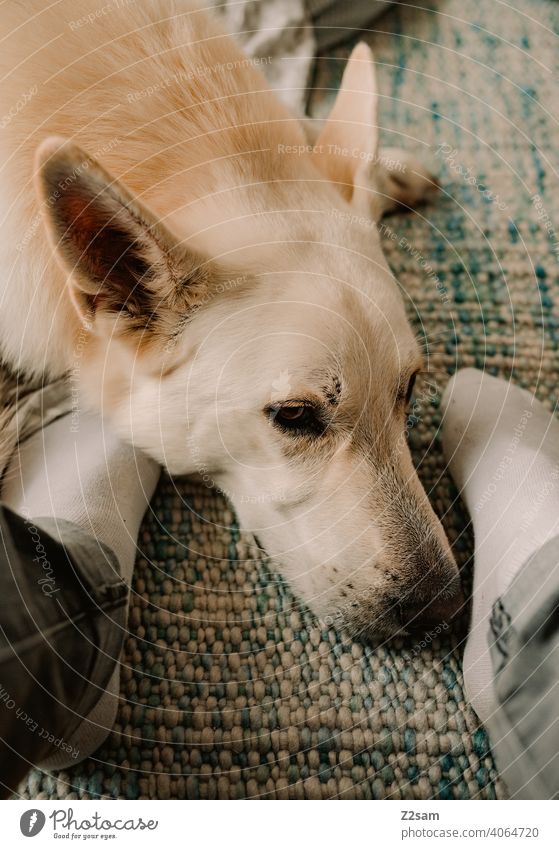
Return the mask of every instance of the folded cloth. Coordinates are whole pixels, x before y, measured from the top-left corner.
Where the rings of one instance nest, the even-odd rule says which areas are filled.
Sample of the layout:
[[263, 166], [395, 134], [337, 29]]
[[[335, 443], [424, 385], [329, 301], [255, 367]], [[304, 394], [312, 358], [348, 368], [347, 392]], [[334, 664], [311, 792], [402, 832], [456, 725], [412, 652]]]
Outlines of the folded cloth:
[[262, 60], [262, 70], [282, 101], [296, 114], [304, 114], [309, 80], [316, 49], [312, 26], [303, 0], [245, 0], [240, 3], [236, 0], [214, 0], [215, 9], [222, 14], [226, 28], [234, 36], [248, 56]]
[[351, 4], [336, 0], [235, 0], [213, 0], [216, 10], [222, 14], [227, 30], [234, 35], [248, 56], [262, 60], [262, 70], [282, 101], [296, 114], [304, 114], [313, 62], [317, 53], [330, 48], [351, 37], [355, 32], [365, 28], [393, 4], [387, 0], [352, 0]]
[[0, 503], [0, 798], [16, 791], [17, 784], [30, 768], [54, 752], [64, 752], [70, 763], [84, 755], [71, 742], [73, 733], [103, 694], [119, 658], [126, 629], [128, 596], [128, 584], [118, 575], [118, 564], [113, 553], [103, 546], [104, 556], [99, 556], [100, 543], [72, 523], [45, 517], [35, 522], [22, 517]]
[[338, 0], [305, 0], [305, 5], [309, 16], [312, 21], [317, 52], [321, 52], [332, 48], [352, 36], [354, 32], [365, 29], [393, 4], [392, 0], [354, 0], [350, 3], [345, 3]]
[[486, 721], [492, 747], [501, 775], [513, 799], [559, 799], [559, 537], [554, 537], [528, 559], [506, 592], [493, 606], [489, 639], [494, 672], [497, 707]]
[[5, 468], [18, 445], [39, 430], [72, 410], [75, 402], [68, 378], [61, 378], [48, 383], [23, 377], [13, 372], [4, 364], [0, 363], [0, 397], [2, 405], [0, 409], [0, 482], [4, 474]]

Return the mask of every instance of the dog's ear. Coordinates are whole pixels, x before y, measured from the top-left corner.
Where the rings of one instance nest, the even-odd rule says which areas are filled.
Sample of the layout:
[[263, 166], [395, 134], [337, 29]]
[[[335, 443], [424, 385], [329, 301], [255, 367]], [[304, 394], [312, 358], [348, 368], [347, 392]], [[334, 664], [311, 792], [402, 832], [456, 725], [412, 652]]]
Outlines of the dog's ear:
[[72, 297], [82, 317], [93, 328], [99, 316], [116, 318], [121, 329], [126, 332], [140, 331], [152, 337], [172, 336], [177, 323], [184, 320], [192, 308], [209, 299], [216, 276], [223, 280], [223, 273], [212, 264], [184, 249], [167, 229], [116, 180], [75, 144], [56, 137], [48, 139], [38, 148], [36, 162], [36, 180], [48, 231], [58, 256], [70, 274]]
[[362, 215], [376, 222], [385, 214], [403, 207], [410, 209], [425, 200], [439, 185], [437, 180], [419, 160], [407, 152], [399, 149], [383, 149], [379, 156], [378, 99], [375, 66], [372, 52], [366, 44], [360, 42], [352, 52], [345, 70], [339, 92], [329, 117], [317, 136], [316, 123], [308, 118], [304, 124], [309, 141], [313, 144], [313, 155], [316, 165], [336, 186], [345, 199]]
[[351, 200], [356, 185], [360, 180], [360, 174], [373, 166], [376, 160], [378, 147], [378, 129], [377, 122], [378, 100], [375, 68], [372, 52], [366, 44], [361, 42], [353, 49], [343, 75], [342, 83], [332, 110], [316, 142], [315, 151], [315, 161], [320, 169], [332, 182], [336, 183], [340, 191], [347, 200]]

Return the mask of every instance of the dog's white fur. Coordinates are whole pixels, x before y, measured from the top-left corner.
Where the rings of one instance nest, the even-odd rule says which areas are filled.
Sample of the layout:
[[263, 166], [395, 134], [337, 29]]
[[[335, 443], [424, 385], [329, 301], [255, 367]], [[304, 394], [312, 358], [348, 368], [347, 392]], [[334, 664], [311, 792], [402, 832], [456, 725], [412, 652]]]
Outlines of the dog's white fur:
[[[69, 371], [86, 397], [124, 438], [147, 450], [173, 473], [197, 473], [229, 494], [243, 524], [254, 532], [313, 609], [358, 631], [393, 633], [403, 628], [402, 606], [427, 609], [427, 619], [444, 618], [457, 597], [458, 575], [446, 538], [414, 471], [404, 435], [406, 385], [422, 360], [373, 223], [397, 203], [415, 204], [433, 185], [416, 161], [397, 151], [377, 156], [377, 99], [372, 58], [365, 44], [354, 49], [331, 118], [311, 144], [304, 125], [280, 104], [253, 63], [248, 62], [210, 16], [181, 0], [109, 5], [103, 14], [92, 0], [64, 0], [46, 7], [38, 2], [4, 4], [0, 18], [3, 78], [0, 88], [1, 216], [0, 262], [2, 267], [0, 342], [4, 359], [24, 373], [58, 375]], [[301, 400], [330, 421], [324, 433], [295, 432], [278, 426], [277, 410]]]

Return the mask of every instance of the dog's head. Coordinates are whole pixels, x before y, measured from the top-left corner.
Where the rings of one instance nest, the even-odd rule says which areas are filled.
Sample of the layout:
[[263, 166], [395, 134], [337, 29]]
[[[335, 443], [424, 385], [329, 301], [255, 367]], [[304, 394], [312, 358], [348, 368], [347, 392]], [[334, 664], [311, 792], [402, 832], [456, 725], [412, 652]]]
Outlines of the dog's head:
[[450, 617], [459, 597], [459, 575], [441, 526], [418, 479], [406, 440], [406, 411], [423, 357], [406, 318], [402, 297], [383, 256], [376, 227], [360, 217], [378, 217], [389, 183], [380, 181], [375, 138], [375, 95], [365, 57], [357, 55], [349, 67], [333, 114], [312, 150], [295, 152], [288, 166], [296, 176], [298, 209], [282, 209], [277, 199], [271, 237], [259, 240], [257, 258], [251, 263], [246, 246], [234, 264], [197, 254], [187, 246], [187, 234], [173, 233], [81, 149], [57, 139], [46, 140], [38, 153], [38, 184], [49, 232], [65, 268], [70, 271], [69, 290], [84, 324], [78, 373], [87, 390], [120, 433], [151, 454], [175, 474], [197, 473], [208, 486], [218, 485], [231, 499], [243, 524], [251, 530], [316, 613], [357, 633], [388, 635], [404, 631], [410, 623], [435, 626]]

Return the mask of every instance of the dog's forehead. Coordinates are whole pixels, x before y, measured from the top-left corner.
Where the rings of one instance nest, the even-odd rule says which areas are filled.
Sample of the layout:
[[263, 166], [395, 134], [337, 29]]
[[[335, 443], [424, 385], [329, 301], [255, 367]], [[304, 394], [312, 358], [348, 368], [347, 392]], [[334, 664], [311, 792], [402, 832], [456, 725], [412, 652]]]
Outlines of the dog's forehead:
[[243, 324], [232, 337], [236, 348], [229, 359], [231, 369], [248, 368], [248, 363], [259, 362], [253, 385], [280, 380], [279, 376], [289, 373], [289, 389], [295, 391], [297, 387], [328, 391], [340, 380], [348, 386], [371, 380], [396, 380], [416, 350], [416, 343], [407, 321], [399, 295], [388, 301], [360, 291], [355, 287], [341, 287], [324, 275], [294, 275], [288, 280], [283, 279], [279, 288], [272, 279], [256, 294], [250, 306], [242, 305], [237, 320]]
[[353, 354], [360, 349], [362, 353], [375, 351], [379, 346], [397, 356], [399, 351], [404, 357], [415, 343], [398, 287], [388, 269], [368, 269], [370, 275], [366, 278], [361, 267], [362, 278], [347, 272], [347, 279], [342, 282], [335, 275], [315, 272], [311, 275], [294, 275], [283, 289], [279, 301], [283, 308], [282, 324], [319, 340], [339, 353], [345, 350]]
[[[234, 390], [251, 397], [294, 397], [304, 392], [327, 393], [339, 382], [353, 393], [359, 393], [365, 383], [395, 384], [416, 345], [398, 289], [388, 269], [362, 262], [346, 267], [347, 256], [333, 251], [330, 263], [316, 251], [306, 250], [273, 269], [267, 269], [255, 276], [252, 283], [204, 310], [191, 328], [200, 336], [200, 352], [196, 359], [206, 368], [218, 369], [221, 391], [227, 396]], [[248, 382], [240, 378], [250, 374], [252, 378]]]

